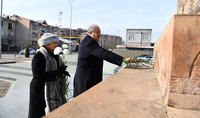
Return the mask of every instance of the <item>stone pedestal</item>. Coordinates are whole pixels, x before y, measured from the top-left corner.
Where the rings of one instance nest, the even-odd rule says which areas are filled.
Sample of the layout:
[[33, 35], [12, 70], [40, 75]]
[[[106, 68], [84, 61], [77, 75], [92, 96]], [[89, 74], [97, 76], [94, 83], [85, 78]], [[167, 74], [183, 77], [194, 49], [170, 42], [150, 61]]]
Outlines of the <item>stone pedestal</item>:
[[178, 108], [191, 109], [200, 110], [200, 15], [174, 15], [166, 27], [158, 41], [156, 42], [154, 50], [155, 62], [155, 68], [160, 86], [162, 90], [164, 100], [166, 104], [170, 106], [174, 106]]

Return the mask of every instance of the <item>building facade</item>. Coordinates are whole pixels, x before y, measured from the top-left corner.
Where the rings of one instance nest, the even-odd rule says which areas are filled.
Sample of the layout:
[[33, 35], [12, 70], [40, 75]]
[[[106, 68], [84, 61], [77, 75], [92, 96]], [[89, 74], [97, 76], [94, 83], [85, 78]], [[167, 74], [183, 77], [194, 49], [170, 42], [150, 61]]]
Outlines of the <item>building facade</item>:
[[16, 27], [17, 21], [10, 18], [10, 16], [3, 16], [2, 19], [2, 51], [7, 51], [14, 50], [16, 41]]
[[64, 37], [69, 37], [67, 39], [69, 39], [73, 41], [74, 42], [80, 44], [80, 43], [83, 38], [81, 38], [86, 36], [84, 35], [85, 36], [81, 35], [88, 32], [87, 31], [86, 29], [79, 28], [75, 29], [71, 29], [71, 36], [72, 38], [71, 39], [69, 38], [70, 36], [70, 28], [61, 28], [60, 31], [61, 32], [59, 36]]
[[20, 16], [14, 15], [13, 14], [12, 18], [17, 21], [16, 26], [16, 44], [15, 44], [18, 49], [20, 49], [24, 48], [28, 45], [36, 49], [38, 47], [37, 42], [38, 38], [44, 34], [45, 33], [53, 33], [55, 28], [56, 29], [58, 29], [54, 26], [48, 25], [46, 21], [45, 20], [37, 21], [31, 20]]
[[177, 14], [200, 14], [200, 0], [178, 0], [177, 9]]
[[151, 44], [152, 29], [127, 29], [126, 32], [126, 45], [139, 46], [150, 46]]

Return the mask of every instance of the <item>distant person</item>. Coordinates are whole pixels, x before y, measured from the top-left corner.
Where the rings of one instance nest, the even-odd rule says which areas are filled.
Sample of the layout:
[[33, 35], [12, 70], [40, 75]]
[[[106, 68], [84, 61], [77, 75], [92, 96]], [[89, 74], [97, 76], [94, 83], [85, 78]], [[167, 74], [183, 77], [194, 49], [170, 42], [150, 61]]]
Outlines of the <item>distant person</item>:
[[101, 32], [100, 28], [96, 25], [91, 25], [88, 30], [89, 34], [84, 38], [80, 45], [78, 52], [78, 59], [76, 71], [74, 79], [74, 97], [75, 97], [102, 81], [103, 67], [103, 60], [110, 62], [119, 66], [121, 65], [123, 61], [123, 57], [105, 49], [101, 47], [100, 47], [98, 42], [100, 38]]
[[[59, 76], [58, 75], [64, 72], [67, 76], [68, 72], [64, 70], [66, 70], [66, 66], [63, 66], [59, 68], [59, 62], [58, 55], [54, 55], [53, 51], [57, 46], [59, 41], [59, 37], [56, 35], [50, 33], [46, 33], [42, 35], [42, 36], [39, 40], [40, 49], [38, 49], [32, 60], [32, 68], [33, 78], [30, 84], [30, 93], [29, 112], [28, 117], [31, 118], [39, 118], [45, 115], [45, 108], [47, 104], [49, 108], [49, 111], [52, 111], [62, 105], [62, 104], [66, 103], [66, 100], [64, 96], [59, 83], [57, 82], [61, 79], [57, 77]], [[46, 104], [45, 98], [45, 94], [47, 99], [47, 103]], [[46, 91], [45, 88], [45, 83], [46, 85]]]

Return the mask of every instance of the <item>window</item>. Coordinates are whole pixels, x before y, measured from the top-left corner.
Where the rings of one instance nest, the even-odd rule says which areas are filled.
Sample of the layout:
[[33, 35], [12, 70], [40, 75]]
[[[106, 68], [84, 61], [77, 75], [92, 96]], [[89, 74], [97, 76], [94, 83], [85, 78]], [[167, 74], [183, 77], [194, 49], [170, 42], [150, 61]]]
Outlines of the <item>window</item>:
[[3, 27], [3, 20], [1, 26]]
[[37, 30], [38, 28], [36, 24], [32, 24], [32, 28], [33, 30]]
[[39, 33], [34, 33], [33, 31], [32, 36], [32, 38], [37, 38], [38, 34]]
[[37, 41], [32, 41], [32, 46], [37, 46]]
[[14, 33], [12, 32], [8, 32], [8, 36], [14, 36]]
[[134, 39], [134, 34], [129, 34], [128, 39], [130, 40], [134, 40], [135, 38]]
[[48, 32], [50, 33], [51, 32], [51, 28], [48, 28], [47, 31]]
[[144, 36], [143, 40], [146, 41], [150, 40], [149, 39], [149, 36], [148, 35], [144, 35]]
[[11, 45], [13, 44], [13, 41], [12, 40], [8, 40], [8, 44]]
[[41, 27], [41, 32], [45, 32], [45, 28], [43, 27]]
[[12, 23], [8, 23], [8, 29], [11, 30], [12, 30]]

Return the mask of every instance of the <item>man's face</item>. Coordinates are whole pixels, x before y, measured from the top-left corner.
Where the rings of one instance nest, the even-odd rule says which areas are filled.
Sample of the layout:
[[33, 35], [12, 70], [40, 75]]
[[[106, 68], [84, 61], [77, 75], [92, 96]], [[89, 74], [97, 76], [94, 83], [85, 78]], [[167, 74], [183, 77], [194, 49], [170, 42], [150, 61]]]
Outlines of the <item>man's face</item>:
[[97, 41], [99, 41], [101, 35], [101, 31], [99, 27], [95, 27], [95, 32], [92, 32], [92, 38], [96, 40]]

